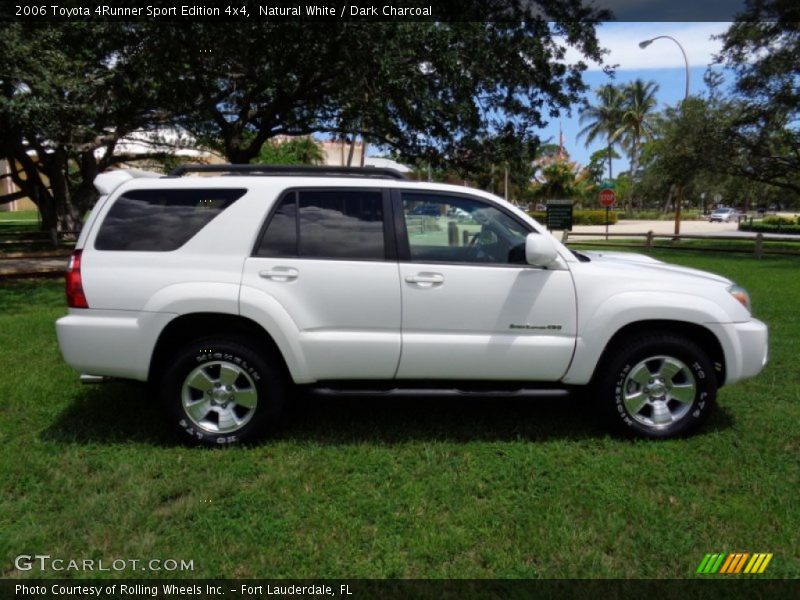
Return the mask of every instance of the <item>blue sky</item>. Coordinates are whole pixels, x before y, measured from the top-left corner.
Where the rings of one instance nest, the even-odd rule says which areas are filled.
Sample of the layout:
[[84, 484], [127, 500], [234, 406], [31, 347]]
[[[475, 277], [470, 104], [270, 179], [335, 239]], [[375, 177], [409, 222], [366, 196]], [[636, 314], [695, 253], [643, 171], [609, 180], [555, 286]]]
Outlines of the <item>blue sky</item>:
[[[644, 50], [638, 47], [638, 42], [660, 35], [670, 35], [678, 40], [685, 48], [690, 66], [690, 94], [700, 94], [706, 91], [703, 77], [715, 54], [721, 47], [721, 42], [710, 38], [726, 31], [731, 23], [692, 23], [631, 22], [627, 23], [606, 23], [600, 26], [597, 31], [601, 46], [611, 50], [606, 59], [607, 64], [617, 65], [613, 79], [604, 73], [600, 65], [590, 64], [590, 70], [584, 74], [584, 80], [592, 89], [609, 82], [621, 84], [640, 78], [655, 81], [659, 86], [657, 97], [661, 109], [667, 106], [674, 106], [683, 98], [685, 86], [685, 69], [683, 56], [676, 43], [666, 39], [657, 40]], [[599, 142], [586, 149], [584, 138], [578, 139], [577, 135], [580, 129], [578, 107], [574, 107], [571, 116], [564, 115], [560, 120], [553, 119], [541, 133], [541, 139], [558, 143], [560, 124], [563, 129], [565, 146], [573, 161], [586, 165], [591, 154], [603, 146]], [[628, 167], [624, 158], [615, 162], [615, 173]], [[579, 58], [577, 52], [568, 53], [568, 60]], [[593, 100], [593, 92], [589, 92], [589, 97]]]

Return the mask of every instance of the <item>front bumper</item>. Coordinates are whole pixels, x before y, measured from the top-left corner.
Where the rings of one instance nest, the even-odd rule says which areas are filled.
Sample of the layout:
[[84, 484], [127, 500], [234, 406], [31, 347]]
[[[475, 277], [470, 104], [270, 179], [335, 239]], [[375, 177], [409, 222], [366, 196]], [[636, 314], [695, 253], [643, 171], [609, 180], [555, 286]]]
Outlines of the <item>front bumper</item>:
[[709, 324], [708, 327], [715, 333], [722, 344], [726, 362], [726, 371], [725, 384], [731, 384], [752, 377], [761, 372], [768, 360], [768, 328], [766, 324], [757, 319], [752, 319], [746, 322], [725, 324]]

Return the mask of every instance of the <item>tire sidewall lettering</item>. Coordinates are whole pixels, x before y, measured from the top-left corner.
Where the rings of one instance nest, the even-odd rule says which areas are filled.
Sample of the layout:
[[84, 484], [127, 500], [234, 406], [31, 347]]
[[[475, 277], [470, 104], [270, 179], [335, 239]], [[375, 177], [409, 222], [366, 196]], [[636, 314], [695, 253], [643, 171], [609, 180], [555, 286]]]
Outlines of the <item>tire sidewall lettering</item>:
[[[708, 388], [708, 380], [706, 376], [706, 370], [700, 361], [693, 358], [688, 359], [679, 353], [665, 352], [659, 353], [674, 356], [687, 365], [695, 378], [697, 386], [697, 390], [691, 408], [681, 420], [670, 425], [667, 430], [681, 431], [688, 421], [695, 421], [703, 418], [712, 404]], [[613, 379], [612, 393], [614, 405], [614, 414], [627, 428], [645, 431], [649, 430], [636, 422], [629, 413], [624, 403], [624, 383], [626, 378], [636, 364], [648, 354], [655, 354], [656, 350], [643, 352], [638, 352], [621, 366]]]
[[[257, 348], [238, 340], [229, 342], [223, 339], [207, 343], [200, 341], [192, 347], [187, 344], [182, 353], [175, 356], [162, 387], [161, 394], [162, 400], [174, 416], [174, 423], [185, 439], [211, 447], [218, 447], [240, 444], [256, 437], [265, 430], [272, 427], [283, 403], [282, 377], [276, 372], [276, 367], [265, 359]], [[216, 361], [231, 364], [246, 373], [257, 387], [258, 397], [256, 412], [250, 420], [239, 428], [229, 432], [206, 431], [193, 422], [188, 415], [182, 401], [182, 386], [186, 376], [194, 369], [214, 363]]]

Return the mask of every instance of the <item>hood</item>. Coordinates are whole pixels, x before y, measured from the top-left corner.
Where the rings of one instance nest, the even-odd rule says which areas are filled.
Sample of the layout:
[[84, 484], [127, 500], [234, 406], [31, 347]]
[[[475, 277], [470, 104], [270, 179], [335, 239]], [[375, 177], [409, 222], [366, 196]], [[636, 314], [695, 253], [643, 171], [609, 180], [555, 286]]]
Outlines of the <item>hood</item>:
[[668, 264], [646, 255], [633, 253], [621, 252], [587, 251], [580, 251], [592, 261], [620, 268], [645, 271], [652, 275], [657, 275], [660, 271], [664, 276], [675, 275], [682, 275], [728, 285], [732, 285], [733, 281], [725, 277], [697, 269]]

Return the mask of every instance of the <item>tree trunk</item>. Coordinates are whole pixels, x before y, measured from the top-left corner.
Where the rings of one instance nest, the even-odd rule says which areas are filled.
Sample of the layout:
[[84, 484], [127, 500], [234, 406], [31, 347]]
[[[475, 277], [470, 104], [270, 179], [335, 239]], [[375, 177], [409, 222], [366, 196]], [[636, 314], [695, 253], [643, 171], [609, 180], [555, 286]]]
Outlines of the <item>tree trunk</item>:
[[37, 207], [41, 218], [40, 227], [41, 231], [49, 233], [51, 241], [54, 246], [57, 245], [58, 217], [55, 203], [52, 197], [44, 187], [36, 185], [36, 189], [29, 197]]
[[43, 160], [44, 170], [50, 185], [50, 194], [55, 207], [57, 222], [57, 232], [65, 231], [74, 232], [80, 228], [81, 220], [80, 209], [73, 204], [72, 192], [68, 178], [69, 158], [65, 149], [59, 148]]
[[613, 170], [612, 163], [613, 153], [613, 149], [612, 144], [609, 143], [607, 148], [608, 154], [609, 181], [610, 180], [614, 181], [613, 180]]
[[365, 166], [365, 161], [367, 149], [367, 142], [362, 136], [362, 150], [360, 162], [360, 166], [363, 167]]
[[666, 214], [670, 212], [670, 206], [674, 192], [675, 187], [673, 183], [670, 187], [662, 209], [663, 214]]
[[630, 177], [630, 195], [626, 209], [629, 216], [633, 213], [633, 204], [636, 197], [635, 193], [636, 189], [636, 173], [638, 169], [638, 140], [633, 140], [631, 152]]
[[348, 155], [346, 165], [346, 166], [351, 168], [354, 155], [355, 146], [356, 142], [356, 138], [355, 133], [351, 139], [349, 147]]

